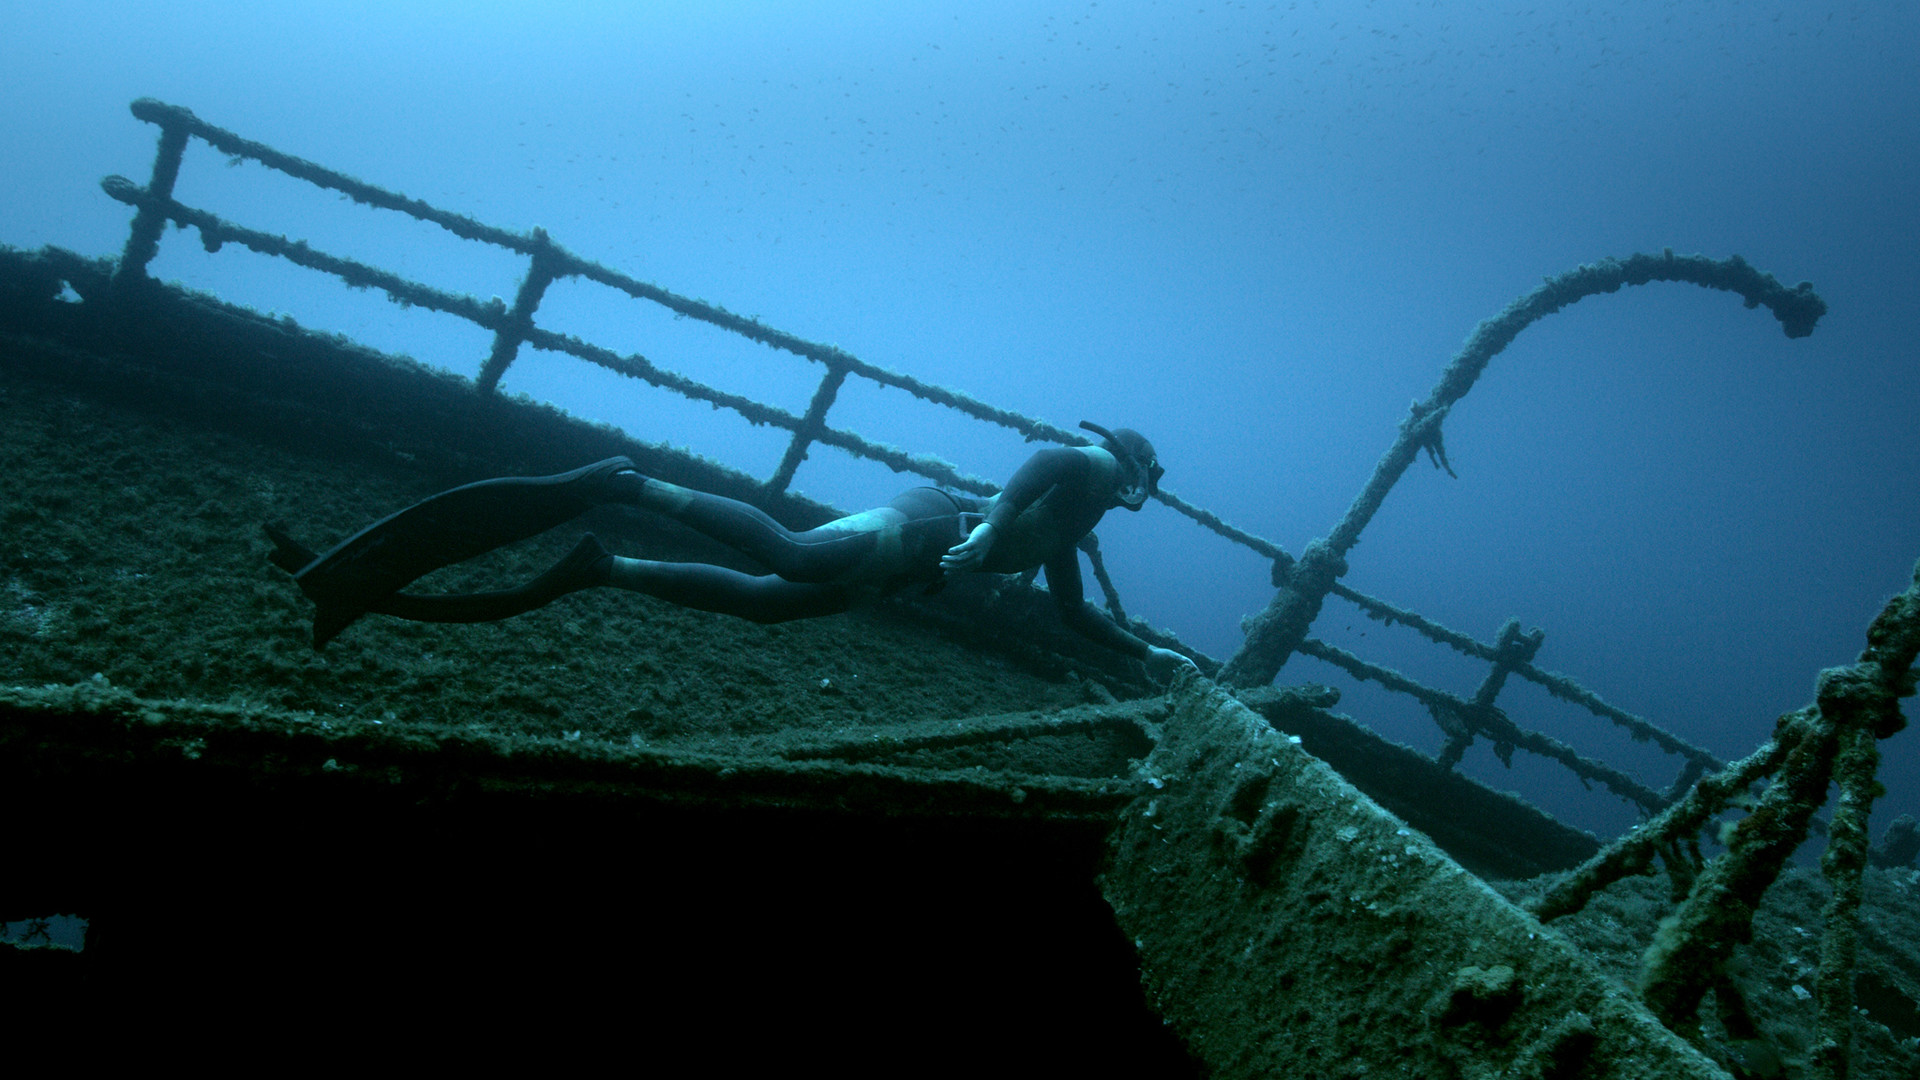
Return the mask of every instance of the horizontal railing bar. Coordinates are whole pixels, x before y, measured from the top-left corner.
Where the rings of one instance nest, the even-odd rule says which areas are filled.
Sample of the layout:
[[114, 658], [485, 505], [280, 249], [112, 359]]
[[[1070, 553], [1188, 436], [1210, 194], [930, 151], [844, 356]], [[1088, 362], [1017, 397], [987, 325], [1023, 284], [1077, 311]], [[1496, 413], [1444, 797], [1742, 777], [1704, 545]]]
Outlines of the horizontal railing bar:
[[1725, 763], [1709, 752], [1674, 736], [1649, 721], [1614, 707], [1570, 678], [1553, 672], [1544, 671], [1530, 662], [1512, 664], [1513, 672], [1541, 686], [1554, 696], [1581, 706], [1627, 730], [1634, 739], [1650, 741], [1669, 753], [1700, 764], [1710, 772], [1717, 772], [1725, 767]]
[[1257, 535], [1238, 529], [1211, 512], [1187, 502], [1171, 491], [1160, 489], [1152, 496], [1165, 505], [1228, 540], [1246, 547], [1267, 558], [1291, 562], [1293, 558], [1278, 545]]
[[582, 258], [555, 245], [556, 264], [565, 268], [565, 272], [592, 280], [748, 338], [909, 393], [931, 402], [1013, 430], [1030, 442], [1044, 440], [1083, 446], [1088, 440], [1078, 434], [988, 404], [959, 391], [930, 384], [858, 359], [840, 348], [809, 341], [704, 301], [688, 298]]
[[815, 441], [885, 464], [894, 471], [916, 473], [951, 487], [981, 496], [991, 496], [999, 491], [999, 486], [987, 480], [961, 473], [941, 459], [928, 455], [909, 454], [894, 447], [873, 443], [854, 434], [833, 428], [825, 428]]
[[180, 129], [231, 156], [252, 160], [325, 189], [339, 191], [360, 203], [399, 212], [435, 224], [462, 238], [489, 243], [531, 256], [538, 243], [531, 235], [510, 232], [367, 183], [204, 122], [187, 109], [144, 97], [132, 103], [131, 110], [137, 118], [170, 129]]
[[[526, 343], [536, 348], [566, 353], [625, 375], [740, 413], [751, 423], [798, 431], [804, 421], [802, 417], [737, 395], [722, 391], [655, 366], [637, 354], [624, 357], [574, 337], [531, 327], [525, 335]], [[977, 495], [991, 495], [999, 488], [986, 480], [958, 472], [951, 464], [930, 455], [913, 455], [867, 440], [855, 434], [825, 427], [814, 440], [889, 466], [894, 472], [910, 472]]]
[[1450, 708], [1479, 734], [1497, 742], [1504, 742], [1558, 762], [1584, 781], [1598, 781], [1615, 794], [1655, 813], [1662, 809], [1669, 800], [1623, 772], [1583, 756], [1567, 744], [1542, 733], [1521, 728], [1509, 721], [1497, 726], [1488, 722], [1485, 711], [1454, 695], [1429, 688], [1401, 674], [1363, 660], [1349, 652], [1310, 637], [1302, 640], [1298, 650], [1341, 668], [1358, 679], [1379, 682], [1383, 687], [1410, 695], [1430, 707]]
[[[748, 338], [853, 373], [1018, 432], [1029, 441], [1048, 440], [1072, 444], [1086, 441], [1073, 433], [988, 404], [963, 393], [935, 386], [860, 360], [838, 348], [812, 342], [711, 304], [642, 281], [581, 257], [555, 244], [548, 245], [559, 275], [584, 277]], [[131, 106], [135, 117], [163, 127], [182, 129], [228, 155], [252, 160], [325, 189], [338, 191], [361, 203], [399, 212], [440, 226], [463, 238], [489, 243], [531, 256], [542, 245], [531, 235], [503, 230], [376, 186], [272, 148], [202, 121], [189, 110], [152, 99], [140, 99]]]
[[[482, 303], [469, 296], [446, 292], [352, 260], [320, 252], [304, 243], [232, 224], [209, 212], [149, 196], [144, 189], [122, 177], [108, 177], [101, 186], [113, 199], [135, 206], [152, 206], [170, 220], [199, 230], [205, 243], [215, 248], [230, 241], [264, 254], [278, 256], [305, 267], [334, 275], [351, 286], [379, 288], [399, 302], [454, 314], [496, 332], [507, 317], [505, 311]], [[754, 425], [772, 425], [796, 432], [803, 418], [742, 396], [723, 391], [654, 365], [638, 354], [623, 356], [568, 335], [527, 326], [523, 331], [524, 342], [536, 348], [563, 352], [619, 373], [740, 414]], [[828, 427], [815, 440], [888, 466], [894, 471], [912, 473], [976, 495], [991, 496], [999, 487], [981, 478], [962, 473], [938, 457], [910, 454]]]
[[690, 398], [735, 411], [756, 426], [769, 425], [792, 431], [800, 426], [801, 418], [784, 410], [715, 388], [654, 365], [639, 354], [621, 355], [571, 336], [534, 327], [524, 329], [524, 341], [533, 347], [568, 354], [626, 376], [679, 393]]
[[[336, 276], [351, 286], [380, 288], [399, 302], [446, 312], [498, 331], [507, 313], [467, 296], [446, 292], [352, 260], [320, 252], [304, 243], [232, 224], [210, 213], [172, 201], [155, 199], [126, 178], [110, 177], [102, 182], [103, 190], [118, 201], [137, 206], [152, 206], [170, 220], [199, 230], [205, 243], [215, 247], [231, 242]], [[770, 425], [797, 432], [803, 420], [799, 416], [705, 384], [654, 365], [638, 354], [623, 356], [572, 336], [527, 326], [523, 331], [524, 342], [536, 348], [563, 352], [619, 373], [740, 414], [754, 425]], [[928, 455], [915, 455], [869, 441], [853, 433], [827, 428], [815, 440], [878, 462], [898, 472], [909, 472], [985, 497], [999, 489], [987, 480], [961, 473], [949, 463]]]
[[1419, 614], [1357, 591], [1336, 581], [1328, 591], [1353, 603], [1369, 616], [1387, 625], [1402, 624], [1436, 642], [1450, 647], [1468, 656], [1491, 662], [1497, 660], [1498, 650], [1464, 634], [1432, 621]]
[[[1612, 706], [1567, 676], [1546, 672], [1527, 661], [1510, 662], [1508, 670], [1544, 688], [1554, 696], [1583, 707], [1627, 730], [1632, 738], [1652, 742], [1666, 752], [1706, 766], [1712, 772], [1725, 766], [1713, 754], [1669, 733], [1645, 719]], [[1390, 626], [1398, 622], [1435, 641], [1476, 659], [1491, 663], [1499, 661], [1499, 649], [1419, 615], [1336, 582], [1329, 591], [1359, 606], [1365, 614]]]
[[297, 241], [232, 224], [207, 211], [185, 206], [174, 200], [155, 198], [144, 188], [123, 177], [109, 176], [101, 181], [102, 189], [115, 200], [138, 207], [152, 208], [174, 222], [199, 230], [205, 247], [211, 252], [232, 241], [260, 253], [281, 257], [302, 266], [336, 276], [354, 288], [380, 288], [398, 303], [442, 311], [468, 320], [486, 328], [498, 331], [505, 320], [505, 309], [483, 304], [468, 295], [447, 292], [350, 259], [331, 255], [312, 248], [304, 241]]
[[[471, 296], [449, 293], [352, 260], [316, 250], [305, 243], [235, 225], [211, 213], [168, 199], [158, 199], [123, 177], [107, 177], [101, 187], [113, 199], [139, 207], [150, 207], [180, 225], [193, 227], [201, 233], [203, 244], [213, 249], [232, 241], [262, 254], [278, 256], [305, 267], [334, 275], [352, 287], [379, 288], [398, 302], [449, 313], [498, 332], [507, 317], [505, 311], [479, 302]], [[739, 413], [755, 425], [773, 425], [796, 431], [802, 418], [741, 396], [724, 392], [654, 365], [638, 354], [623, 356], [562, 334], [527, 326], [523, 331], [526, 344], [552, 351], [564, 352], [614, 371]], [[865, 449], [864, 440], [849, 435], [835, 443], [857, 454]], [[885, 460], [886, 448], [874, 447], [876, 458]]]

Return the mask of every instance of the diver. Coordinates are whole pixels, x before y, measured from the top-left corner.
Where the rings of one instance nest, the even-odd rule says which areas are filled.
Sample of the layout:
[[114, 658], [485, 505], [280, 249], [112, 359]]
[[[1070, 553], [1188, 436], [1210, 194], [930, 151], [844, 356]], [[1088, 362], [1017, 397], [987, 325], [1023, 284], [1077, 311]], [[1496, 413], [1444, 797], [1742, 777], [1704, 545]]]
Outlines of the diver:
[[[555, 476], [485, 480], [440, 493], [371, 525], [320, 556], [270, 525], [274, 563], [289, 572], [316, 607], [312, 640], [319, 649], [367, 611], [416, 620], [442, 622], [492, 621], [530, 611], [578, 589], [604, 585], [644, 593], [682, 606], [769, 623], [835, 614], [914, 584], [937, 590], [949, 575], [972, 572], [1011, 573], [1044, 567], [1050, 592], [1064, 623], [1095, 642], [1141, 661], [1162, 683], [1193, 662], [1174, 651], [1150, 645], [1085, 606], [1076, 545], [1112, 507], [1140, 510], [1164, 473], [1150, 442], [1135, 431], [1081, 423], [1101, 444], [1040, 450], [1018, 469], [1001, 492], [985, 501], [931, 487], [913, 488], [880, 507], [794, 533], [752, 505], [643, 476], [629, 458], [615, 457]], [[772, 571], [758, 576], [710, 564], [653, 561], [612, 555], [590, 533], [555, 566], [518, 588], [471, 594], [420, 595], [398, 591], [429, 571], [540, 533], [604, 503], [660, 512], [740, 552]]]

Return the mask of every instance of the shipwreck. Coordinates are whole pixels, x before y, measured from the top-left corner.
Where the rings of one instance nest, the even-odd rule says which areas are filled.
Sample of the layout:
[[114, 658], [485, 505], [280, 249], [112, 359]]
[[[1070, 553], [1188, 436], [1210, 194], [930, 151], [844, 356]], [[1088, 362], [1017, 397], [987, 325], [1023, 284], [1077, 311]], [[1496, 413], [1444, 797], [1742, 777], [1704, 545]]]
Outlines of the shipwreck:
[[[1271, 563], [1274, 595], [1231, 658], [1206, 657], [1126, 612], [1088, 544], [1110, 614], [1201, 668], [1168, 688], [1057, 628], [1031, 579], [980, 580], [817, 623], [756, 627], [636, 598], [576, 599], [501, 624], [456, 628], [367, 619], [352, 649], [310, 650], [299, 595], [269, 563], [260, 523], [289, 517], [339, 536], [370, 513], [479, 476], [547, 473], [623, 453], [657, 476], [748, 500], [795, 528], [838, 515], [788, 489], [809, 448], [827, 445], [962, 491], [994, 488], [938, 458], [880, 445], [829, 422], [842, 385], [866, 379], [1035, 441], [1078, 442], [1076, 435], [581, 259], [544, 232], [512, 233], [368, 184], [206, 123], [185, 108], [142, 99], [131, 110], [161, 133], [150, 178], [102, 182], [133, 214], [124, 252], [105, 261], [58, 249], [0, 252], [0, 598], [0, 800], [17, 830], [0, 916], [15, 926], [62, 913], [86, 920], [83, 948], [50, 947], [17, 933], [0, 950], [0, 969], [55, 1002], [291, 1015], [451, 1004], [471, 1016], [559, 1016], [727, 1059], [1021, 1062], [1166, 1075], [1337, 1077], [1911, 1076], [1920, 1065], [1920, 963], [1912, 850], [1868, 840], [1879, 741], [1899, 731], [1920, 643], [1920, 579], [1906, 583], [1865, 634], [1858, 664], [1820, 673], [1814, 696], [1744, 760], [1725, 762], [1533, 662], [1543, 635], [1511, 623], [1486, 642], [1344, 585], [1348, 553], [1396, 480], [1424, 454], [1444, 469], [1447, 413], [1516, 333], [1571, 303], [1626, 287], [1677, 281], [1737, 295], [1797, 337], [1812, 332], [1826, 304], [1740, 260], [1658, 253], [1603, 260], [1554, 277], [1478, 327], [1403, 423], [1345, 517], [1299, 553], [1244, 532], [1169, 492], [1160, 501]], [[525, 258], [525, 277], [511, 302], [455, 294], [176, 202], [174, 186], [189, 141]], [[213, 251], [235, 244], [485, 329], [494, 344], [473, 380], [152, 279], [146, 269], [171, 224]], [[546, 288], [575, 276], [768, 346], [768, 359], [821, 370], [809, 407], [795, 414], [539, 325]], [[498, 390], [523, 348], [563, 354], [791, 434], [778, 469], [756, 478]], [[1474, 740], [1551, 759], [1641, 810], [1644, 824], [1607, 844], [1453, 768]], [[1485, 663], [1484, 681], [1467, 691], [1429, 687], [1312, 636], [1329, 596]], [[1673, 774], [1650, 782], [1530, 729], [1498, 703], [1510, 680], [1529, 679], [1671, 755]], [[1437, 759], [1388, 742], [1339, 712], [1327, 687], [1274, 685], [1299, 653], [1417, 698], [1446, 735]], [[721, 560], [701, 537], [638, 512], [601, 509], [590, 524], [609, 544]], [[499, 578], [544, 565], [567, 535], [442, 572]], [[1809, 835], [1825, 846], [1819, 874], [1789, 862]], [[1776, 944], [1790, 922], [1796, 978], [1781, 984]]]

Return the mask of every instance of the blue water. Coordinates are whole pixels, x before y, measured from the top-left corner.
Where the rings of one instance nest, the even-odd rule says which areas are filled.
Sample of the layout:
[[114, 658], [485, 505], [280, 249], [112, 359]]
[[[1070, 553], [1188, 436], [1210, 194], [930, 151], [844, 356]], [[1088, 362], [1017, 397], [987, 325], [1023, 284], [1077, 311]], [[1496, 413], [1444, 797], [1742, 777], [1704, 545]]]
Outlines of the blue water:
[[[2, 243], [117, 254], [131, 213], [96, 187], [111, 172], [145, 182], [156, 132], [126, 112], [132, 98], [157, 96], [249, 137], [505, 228], [543, 226], [570, 249], [644, 279], [1068, 428], [1082, 418], [1143, 429], [1158, 443], [1169, 489], [1295, 551], [1335, 523], [1405, 416], [1473, 326], [1546, 277], [1599, 257], [1662, 249], [1744, 257], [1788, 283], [1811, 279], [1833, 308], [1812, 337], [1790, 342], [1766, 313], [1687, 285], [1657, 285], [1589, 300], [1533, 328], [1497, 359], [1445, 426], [1457, 480], [1416, 465], [1365, 534], [1346, 582], [1488, 640], [1509, 615], [1548, 631], [1539, 662], [1729, 758], [1751, 750], [1779, 712], [1808, 701], [1817, 669], [1854, 658], [1867, 622], [1920, 559], [1919, 364], [1920, 16], [1910, 4], [1777, 2], [1437, 3], [442, 3], [68, 2], [0, 13]], [[447, 288], [511, 299], [523, 264], [198, 148], [188, 154], [180, 200]], [[1103, 549], [1130, 608], [1222, 657], [1270, 593], [1262, 563], [1159, 507], [1108, 519]], [[457, 320], [402, 308], [230, 247], [215, 256], [174, 234], [154, 273], [471, 374], [488, 338]], [[539, 321], [799, 411], [819, 374], [803, 361], [732, 341], [595, 287], [562, 283]], [[767, 475], [785, 442], [774, 432], [532, 353], [503, 385]], [[1002, 479], [1032, 448], [894, 393], [853, 385], [832, 422]], [[1482, 672], [1332, 602], [1315, 634], [1468, 695]], [[1523, 758], [1506, 773], [1477, 747], [1468, 767], [1606, 832], [1633, 820], [1627, 809]], [[1669, 779], [1670, 772], [1603, 725], [1523, 690], [1502, 697], [1517, 719]], [[843, 508], [877, 503], [912, 480], [817, 449], [795, 486]], [[1299, 659], [1282, 676], [1348, 686], [1345, 709], [1426, 750], [1440, 738], [1424, 714]], [[1919, 735], [1888, 742], [1888, 811], [1920, 809]]]

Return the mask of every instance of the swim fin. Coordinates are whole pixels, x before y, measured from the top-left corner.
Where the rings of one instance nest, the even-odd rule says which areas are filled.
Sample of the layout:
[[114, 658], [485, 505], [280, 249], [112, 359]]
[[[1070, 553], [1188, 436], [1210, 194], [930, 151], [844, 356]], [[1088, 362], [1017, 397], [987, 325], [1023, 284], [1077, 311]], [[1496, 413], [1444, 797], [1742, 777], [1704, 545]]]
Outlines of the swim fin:
[[269, 554], [270, 561], [290, 574], [296, 574], [318, 558], [317, 553], [296, 541], [279, 526], [270, 523], [263, 526], [265, 533], [274, 545], [274, 551]]
[[394, 593], [372, 606], [371, 611], [417, 621], [457, 623], [496, 621], [534, 610], [568, 593], [606, 583], [610, 554], [592, 533], [585, 535], [565, 557], [534, 579], [516, 588], [471, 594], [426, 594]]
[[[611, 553], [591, 534], [587, 534], [558, 562], [531, 581], [516, 588], [470, 594], [415, 594], [395, 592], [369, 605], [368, 611], [416, 621], [455, 623], [495, 621], [536, 609], [567, 593], [606, 583]], [[313, 561], [315, 554], [274, 525], [264, 527], [275, 548], [269, 559], [292, 574]], [[323, 646], [316, 617], [315, 649]]]
[[[616, 473], [636, 471], [630, 459], [616, 456], [566, 473], [543, 477], [513, 477], [486, 480], [445, 491], [378, 521], [292, 572], [302, 591], [315, 603], [314, 644], [319, 649], [368, 610], [375, 610], [402, 587], [430, 571], [545, 531], [619, 495], [609, 481]], [[282, 533], [274, 539], [273, 562], [285, 568], [306, 550]]]

